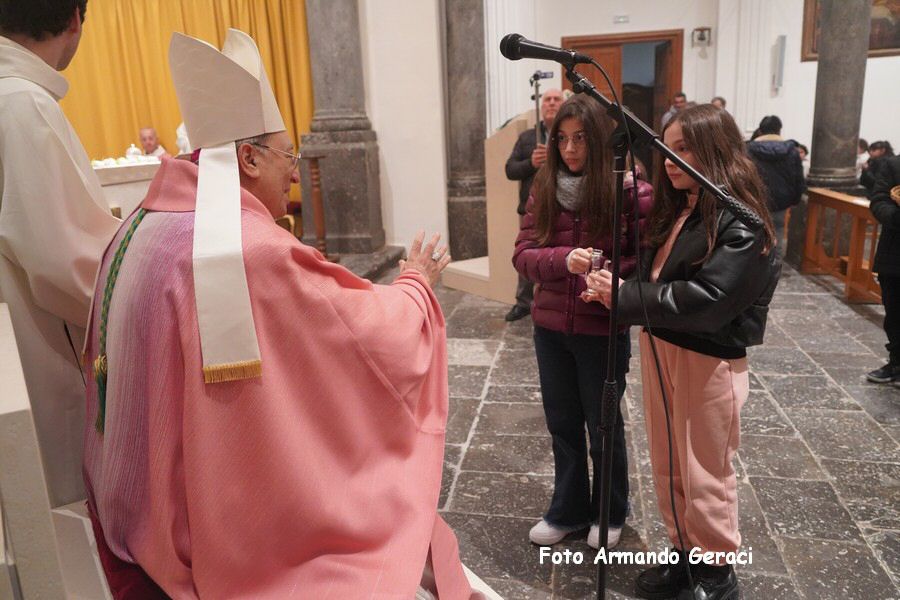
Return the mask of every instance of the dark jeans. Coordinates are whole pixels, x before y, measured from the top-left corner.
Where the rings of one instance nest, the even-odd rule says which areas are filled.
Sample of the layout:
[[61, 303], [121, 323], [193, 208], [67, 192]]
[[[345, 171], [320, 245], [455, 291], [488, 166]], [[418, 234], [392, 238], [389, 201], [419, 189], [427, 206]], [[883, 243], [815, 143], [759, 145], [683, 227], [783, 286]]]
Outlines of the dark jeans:
[[[570, 335], [535, 326], [534, 336], [544, 409], [548, 428], [551, 435], [555, 469], [554, 491], [550, 506], [544, 518], [549, 524], [565, 527], [581, 526], [598, 521], [602, 444], [598, 430], [603, 384], [606, 374], [608, 338], [604, 336]], [[627, 452], [620, 406], [614, 433], [609, 519], [610, 526], [620, 527], [624, 524], [628, 510], [628, 479]], [[630, 336], [626, 333], [617, 336], [616, 376], [619, 403], [624, 392], [630, 354]], [[589, 481], [585, 428], [587, 423], [594, 477], [592, 487]]]
[[881, 288], [883, 305], [885, 310], [885, 317], [883, 326], [888, 340], [886, 347], [890, 356], [890, 363], [900, 366], [900, 276], [878, 274], [878, 280]]

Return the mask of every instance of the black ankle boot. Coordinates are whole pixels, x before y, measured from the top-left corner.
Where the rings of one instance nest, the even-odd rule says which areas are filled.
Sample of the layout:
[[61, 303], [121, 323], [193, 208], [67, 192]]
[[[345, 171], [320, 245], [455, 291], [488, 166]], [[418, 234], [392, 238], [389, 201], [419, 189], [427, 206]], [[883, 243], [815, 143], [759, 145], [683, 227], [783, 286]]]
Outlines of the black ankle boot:
[[740, 600], [741, 596], [740, 589], [733, 566], [718, 566], [698, 565], [692, 572], [694, 586], [693, 590], [685, 588], [677, 595], [677, 600]]
[[677, 564], [659, 565], [645, 570], [638, 575], [635, 585], [635, 596], [647, 600], [667, 600], [675, 597], [682, 590], [688, 588], [688, 580], [686, 571], [689, 557], [683, 552], [675, 550], [679, 557]]

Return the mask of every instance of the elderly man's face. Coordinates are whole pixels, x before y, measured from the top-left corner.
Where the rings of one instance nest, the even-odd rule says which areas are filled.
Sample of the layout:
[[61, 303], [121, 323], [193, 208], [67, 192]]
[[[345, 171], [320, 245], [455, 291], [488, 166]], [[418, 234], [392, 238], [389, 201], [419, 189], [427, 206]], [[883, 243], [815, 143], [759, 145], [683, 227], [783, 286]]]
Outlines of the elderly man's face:
[[149, 154], [156, 150], [159, 145], [158, 137], [154, 128], [147, 128], [140, 131], [140, 141], [145, 154]]
[[278, 218], [286, 214], [292, 183], [299, 183], [299, 173], [296, 160], [291, 156], [297, 153], [290, 137], [285, 131], [267, 135], [261, 145], [256, 147], [258, 176], [245, 187], [261, 201], [274, 218]]
[[563, 101], [563, 93], [558, 89], [551, 88], [544, 91], [541, 100], [541, 113], [545, 126], [549, 129], [555, 118]]

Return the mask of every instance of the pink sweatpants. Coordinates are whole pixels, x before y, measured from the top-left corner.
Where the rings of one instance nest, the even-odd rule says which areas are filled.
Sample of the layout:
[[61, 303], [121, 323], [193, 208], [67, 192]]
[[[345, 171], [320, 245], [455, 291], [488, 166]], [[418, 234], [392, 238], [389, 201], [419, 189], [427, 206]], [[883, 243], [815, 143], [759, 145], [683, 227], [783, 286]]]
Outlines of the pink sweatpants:
[[640, 338], [640, 351], [645, 417], [655, 489], [659, 507], [673, 545], [680, 547], [673, 518], [669, 489], [670, 476], [674, 485], [675, 505], [686, 551], [696, 546], [704, 551], [721, 552], [737, 551], [741, 541], [738, 525], [738, 508], [735, 473], [731, 463], [740, 439], [740, 410], [749, 393], [749, 377], [747, 359], [721, 359], [697, 353], [655, 338], [671, 424], [674, 470], [670, 475], [665, 410], [648, 334], [642, 331]]

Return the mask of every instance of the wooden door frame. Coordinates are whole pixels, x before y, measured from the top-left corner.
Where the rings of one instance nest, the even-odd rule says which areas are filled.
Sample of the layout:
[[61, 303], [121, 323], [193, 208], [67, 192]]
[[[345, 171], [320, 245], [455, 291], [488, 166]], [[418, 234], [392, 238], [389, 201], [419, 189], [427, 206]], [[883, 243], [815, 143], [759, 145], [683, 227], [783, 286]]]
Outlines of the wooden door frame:
[[[677, 92], [682, 91], [683, 54], [684, 42], [684, 30], [676, 29], [614, 34], [574, 36], [562, 37], [560, 47], [580, 51], [587, 47], [622, 45], [628, 43], [655, 42], [669, 42], [671, 46], [673, 68], [671, 69], [666, 82], [669, 99]], [[567, 82], [564, 67], [561, 73], [561, 81]]]

